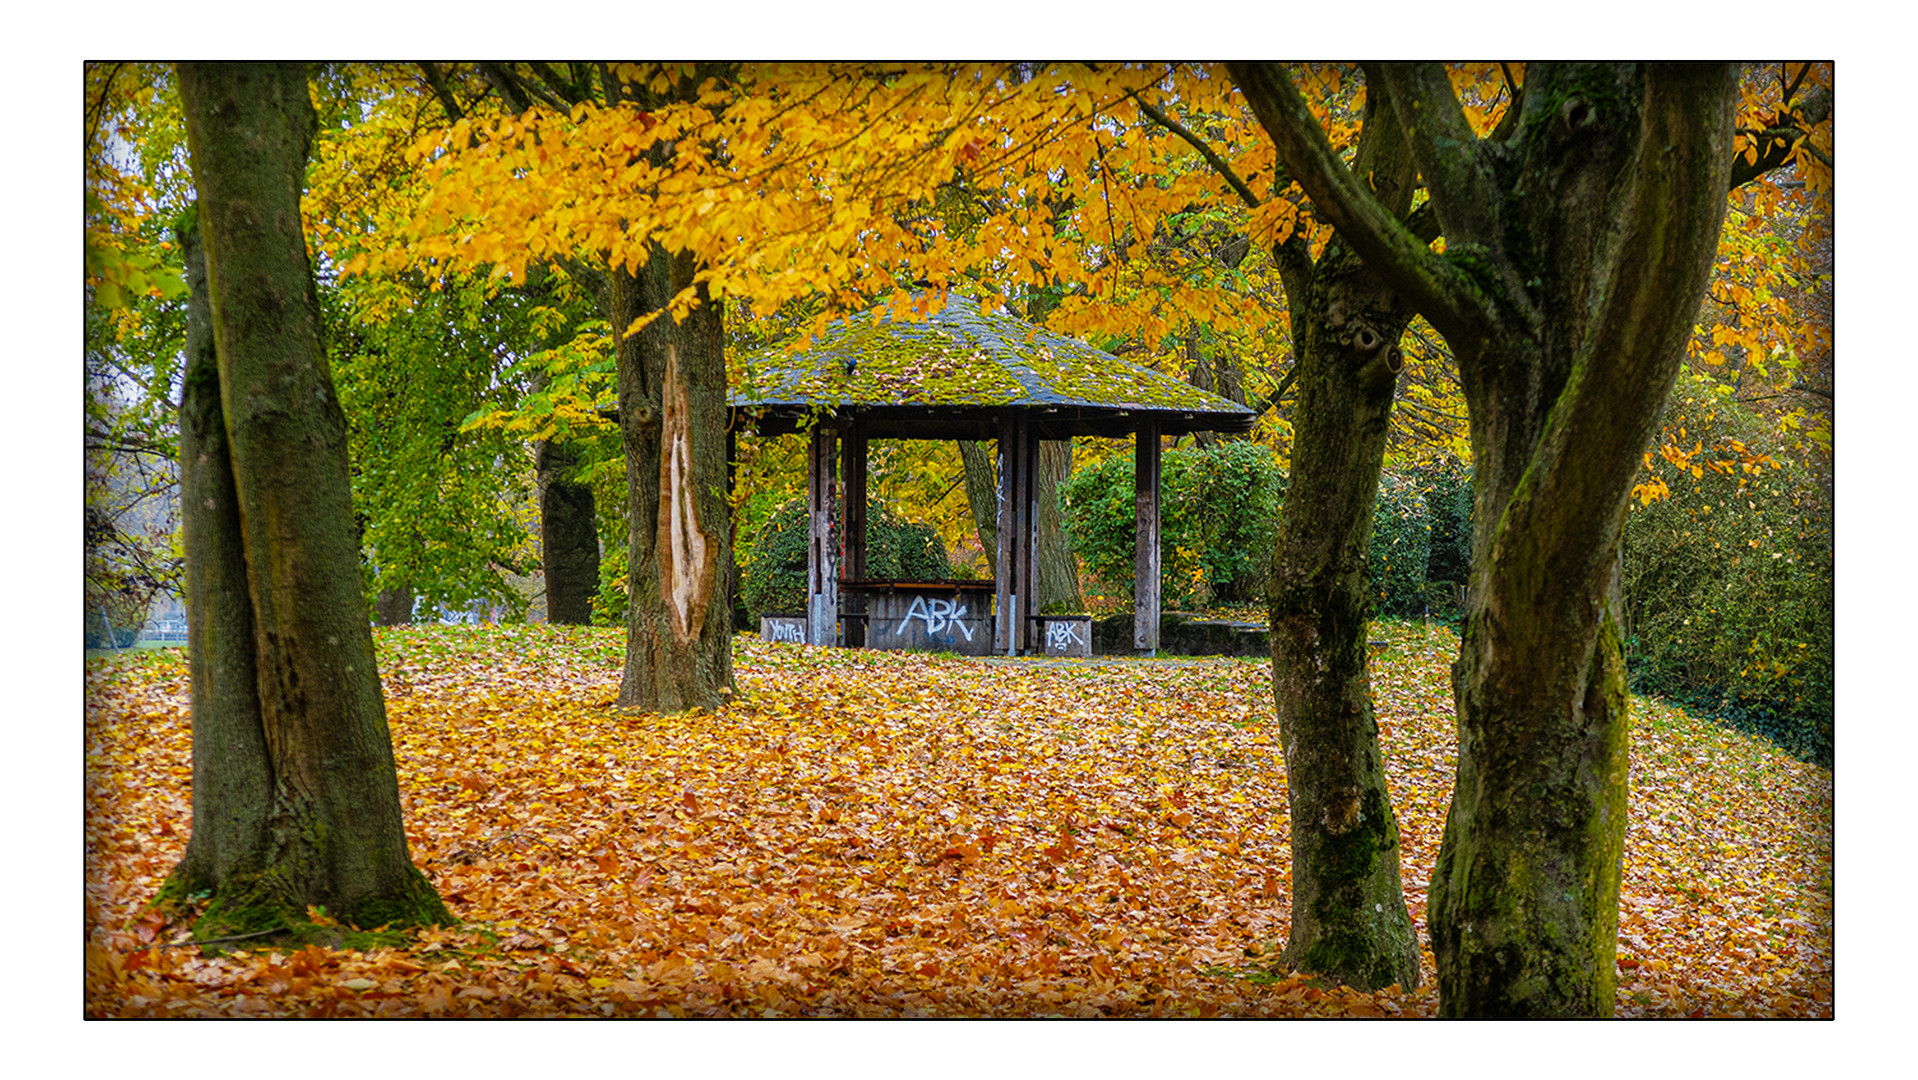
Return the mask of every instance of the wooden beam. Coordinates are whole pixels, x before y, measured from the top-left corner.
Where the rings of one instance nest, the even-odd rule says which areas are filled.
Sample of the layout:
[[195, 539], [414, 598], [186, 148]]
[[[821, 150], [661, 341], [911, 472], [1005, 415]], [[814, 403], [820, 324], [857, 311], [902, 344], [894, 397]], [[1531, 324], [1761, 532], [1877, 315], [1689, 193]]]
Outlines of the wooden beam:
[[838, 581], [837, 554], [832, 539], [832, 524], [836, 500], [836, 431], [821, 424], [813, 429], [809, 459], [808, 491], [809, 499], [808, 593], [807, 612], [809, 644], [821, 646], [837, 644], [838, 602]]
[[1135, 490], [1136, 496], [1134, 650], [1140, 654], [1155, 655], [1159, 644], [1160, 616], [1160, 469], [1161, 461], [1159, 421], [1151, 417], [1142, 419], [1135, 435]]
[[[846, 579], [857, 581], [867, 579], [867, 490], [868, 440], [857, 422], [851, 420], [841, 433], [841, 472], [844, 495], [842, 546]], [[856, 593], [849, 593], [842, 598], [845, 608], [841, 638], [848, 647], [857, 647], [865, 645], [865, 597]]]

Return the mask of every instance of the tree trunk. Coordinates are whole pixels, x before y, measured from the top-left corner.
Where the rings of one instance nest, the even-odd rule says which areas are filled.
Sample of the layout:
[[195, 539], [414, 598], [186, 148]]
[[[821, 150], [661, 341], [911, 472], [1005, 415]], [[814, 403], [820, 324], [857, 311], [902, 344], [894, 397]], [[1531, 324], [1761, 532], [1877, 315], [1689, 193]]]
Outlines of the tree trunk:
[[1079, 585], [1077, 560], [1070, 549], [1058, 502], [1058, 490], [1070, 476], [1072, 465], [1072, 446], [1069, 440], [1043, 440], [1038, 443], [1037, 466], [1034, 480], [1037, 517], [1035, 523], [1036, 613], [1079, 612], [1086, 606]]
[[1288, 82], [1268, 68], [1234, 67], [1234, 75], [1317, 210], [1448, 339], [1457, 357], [1469, 406], [1475, 461], [1474, 563], [1454, 684], [1459, 736], [1458, 776], [1428, 905], [1444, 1015], [1606, 1016], [1613, 1010], [1620, 861], [1626, 816], [1628, 718], [1618, 614], [1617, 559], [1622, 520], [1634, 473], [1682, 360], [1709, 274], [1728, 190], [1735, 81], [1729, 65], [1533, 65], [1509, 117], [1484, 141], [1474, 136], [1441, 67], [1383, 64], [1367, 70], [1368, 94], [1391, 99], [1447, 240], [1447, 255], [1435, 256], [1344, 169]]
[[379, 591], [375, 599], [374, 617], [377, 624], [383, 627], [403, 626], [411, 623], [415, 604], [415, 594], [411, 586], [397, 586]]
[[985, 553], [989, 575], [997, 579], [997, 546], [998, 484], [992, 451], [984, 443], [969, 441], [959, 441], [967, 500], [980, 543]]
[[185, 262], [189, 298], [179, 427], [190, 699], [193, 745], [192, 828], [186, 850], [162, 895], [181, 895], [223, 883], [264, 865], [267, 817], [274, 781], [261, 717], [251, 602], [243, 550], [243, 535], [221, 408], [218, 361], [213, 339], [204, 260], [197, 221], [190, 217], [175, 230]]
[[[1276, 253], [1292, 319], [1298, 393], [1290, 478], [1274, 552], [1269, 596], [1275, 703], [1286, 766], [1292, 850], [1292, 920], [1282, 965], [1337, 983], [1372, 990], [1395, 983], [1408, 989], [1420, 983], [1418, 946], [1402, 891], [1399, 834], [1384, 773], [1369, 676], [1365, 570], [1397, 372], [1402, 363], [1398, 344], [1412, 311], [1335, 235], [1314, 265], [1300, 246]], [[1409, 209], [1414, 177], [1395, 124], [1378, 100], [1368, 99], [1358, 164], [1398, 215]]]
[[1419, 984], [1418, 949], [1401, 886], [1399, 833], [1385, 778], [1369, 677], [1364, 573], [1394, 385], [1394, 354], [1411, 312], [1334, 239], [1305, 289], [1287, 288], [1300, 375], [1290, 478], [1276, 544], [1270, 595], [1275, 703], [1286, 766], [1292, 847], [1292, 914], [1290, 938], [1281, 959], [1286, 967], [1366, 990]]
[[1460, 735], [1458, 776], [1432, 890], [1431, 912], [1442, 1008], [1448, 1015], [1609, 1015], [1613, 1008], [1619, 883], [1628, 796], [1628, 702], [1620, 625], [1618, 552], [1631, 480], [1675, 378], [1703, 295], [1724, 212], [1735, 92], [1729, 68], [1655, 68], [1649, 78], [1618, 72], [1534, 71], [1546, 101], [1559, 100], [1556, 124], [1602, 125], [1628, 169], [1617, 182], [1583, 161], [1559, 159], [1560, 191], [1576, 184], [1602, 193], [1583, 206], [1535, 192], [1522, 208], [1554, 255], [1514, 265], [1553, 283], [1537, 333], [1495, 337], [1471, 360], [1461, 356], [1478, 457], [1473, 577], [1454, 682]]
[[726, 498], [726, 383], [721, 310], [700, 287], [698, 305], [679, 325], [663, 314], [635, 335], [624, 334], [633, 319], [666, 308], [676, 288], [692, 283], [693, 263], [658, 252], [634, 274], [617, 268], [612, 273], [612, 322], [618, 335], [618, 394], [629, 487], [629, 597], [626, 662], [617, 701], [622, 706], [666, 713], [717, 708], [732, 694], [731, 615], [727, 602], [731, 548], [730, 501]]
[[547, 622], [558, 625], [590, 625], [594, 601], [598, 593], [600, 556], [594, 495], [590, 487], [576, 480], [577, 452], [555, 442], [540, 442], [534, 447], [541, 519], [541, 554], [545, 580]]
[[261, 738], [213, 743], [226, 726], [213, 724], [205, 748], [196, 725], [195, 756], [207, 755], [209, 773], [240, 772], [243, 797], [256, 797], [266, 779], [267, 805], [220, 805], [233, 794], [223, 783], [195, 793], [196, 811], [260, 828], [249, 857], [211, 859], [204, 866], [229, 868], [224, 877], [189, 863], [178, 880], [184, 888], [211, 887], [214, 897], [196, 933], [299, 924], [309, 905], [323, 905], [336, 919], [362, 926], [451, 921], [438, 896], [410, 860], [402, 825], [397, 779], [375, 662], [350, 503], [345, 424], [320, 347], [318, 302], [302, 234], [299, 197], [314, 118], [300, 65], [184, 65], [178, 73], [196, 187], [222, 405], [252, 621]]

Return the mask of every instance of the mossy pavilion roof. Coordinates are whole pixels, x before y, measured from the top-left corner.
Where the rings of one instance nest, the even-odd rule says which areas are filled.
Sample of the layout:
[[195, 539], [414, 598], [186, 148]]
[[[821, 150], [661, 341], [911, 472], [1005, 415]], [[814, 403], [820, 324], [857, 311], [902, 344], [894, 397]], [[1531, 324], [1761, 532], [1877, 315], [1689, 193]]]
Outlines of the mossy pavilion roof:
[[759, 434], [781, 434], [803, 429], [819, 410], [854, 416], [868, 437], [989, 440], [997, 437], [999, 417], [1008, 409], [1027, 410], [1040, 438], [1131, 436], [1143, 419], [1156, 418], [1164, 435], [1206, 430], [1241, 433], [1251, 430], [1256, 414], [1235, 402], [1002, 312], [984, 312], [974, 301], [953, 295], [938, 313], [917, 322], [864, 314], [835, 324], [809, 350], [794, 354], [778, 348], [749, 355], [741, 364], [742, 377], [729, 398], [735, 412], [750, 416]]

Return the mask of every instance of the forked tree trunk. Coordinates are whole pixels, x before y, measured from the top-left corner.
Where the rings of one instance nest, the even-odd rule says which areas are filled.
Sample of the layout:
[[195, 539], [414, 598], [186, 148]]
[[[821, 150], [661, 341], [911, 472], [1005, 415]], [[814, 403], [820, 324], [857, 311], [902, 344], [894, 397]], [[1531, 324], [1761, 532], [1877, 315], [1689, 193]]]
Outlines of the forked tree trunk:
[[611, 271], [613, 321], [617, 335], [619, 406], [629, 485], [629, 598], [626, 659], [618, 700], [620, 706], [667, 713], [718, 708], [732, 693], [731, 643], [732, 618], [727, 595], [731, 549], [730, 501], [726, 494], [726, 390], [721, 312], [701, 288], [699, 305], [679, 325], [663, 314], [635, 335], [624, 331], [637, 316], [665, 309], [676, 288], [692, 282], [692, 261], [657, 253], [635, 273]]
[[[207, 650], [193, 665], [208, 678], [206, 720], [195, 717], [196, 790], [195, 815], [212, 827], [169, 884], [178, 891], [212, 890], [212, 900], [196, 934], [295, 925], [313, 904], [357, 926], [451, 921], [442, 902], [410, 860], [401, 820], [397, 779], [374, 657], [350, 502], [345, 424], [320, 347], [318, 300], [304, 245], [300, 209], [303, 168], [315, 121], [300, 65], [181, 65], [179, 83], [196, 186], [223, 423], [231, 469], [231, 504], [224, 503], [204, 383], [204, 349], [189, 425], [195, 428], [194, 483], [215, 505], [188, 506], [201, 519], [194, 548], [209, 552], [210, 564], [193, 575], [219, 599], [190, 614], [190, 636]], [[238, 672], [232, 542], [236, 519], [251, 625], [259, 729], [247, 731], [244, 697], [227, 681]]]
[[1234, 68], [1234, 75], [1316, 207], [1453, 345], [1468, 401], [1475, 458], [1474, 562], [1454, 683], [1459, 735], [1458, 773], [1428, 907], [1444, 1015], [1606, 1016], [1613, 1010], [1618, 896], [1627, 801], [1627, 709], [1617, 587], [1618, 540], [1631, 481], [1684, 355], [1715, 253], [1729, 179], [1735, 82], [1729, 65], [1532, 65], [1510, 119], [1483, 142], [1471, 130], [1441, 68], [1433, 64], [1368, 67], [1368, 93], [1391, 98], [1447, 240], [1447, 255], [1436, 257], [1343, 168], [1291, 85], [1271, 69]]
[[1631, 481], [1676, 375], [1704, 293], [1722, 222], [1730, 165], [1734, 85], [1728, 66], [1659, 67], [1648, 76], [1613, 70], [1534, 71], [1541, 100], [1526, 103], [1550, 134], [1604, 142], [1607, 153], [1569, 160], [1542, 138], [1527, 147], [1555, 168], [1558, 191], [1586, 189], [1588, 199], [1561, 203], [1540, 191], [1518, 204], [1545, 244], [1512, 258], [1508, 272], [1544, 279], [1542, 322], [1533, 334], [1495, 335], [1470, 362], [1461, 356], [1478, 457], [1473, 572], [1454, 683], [1460, 735], [1458, 777], [1431, 894], [1442, 1009], [1449, 1015], [1609, 1015], [1614, 1007], [1619, 883], [1628, 798], [1628, 715], [1617, 556]]

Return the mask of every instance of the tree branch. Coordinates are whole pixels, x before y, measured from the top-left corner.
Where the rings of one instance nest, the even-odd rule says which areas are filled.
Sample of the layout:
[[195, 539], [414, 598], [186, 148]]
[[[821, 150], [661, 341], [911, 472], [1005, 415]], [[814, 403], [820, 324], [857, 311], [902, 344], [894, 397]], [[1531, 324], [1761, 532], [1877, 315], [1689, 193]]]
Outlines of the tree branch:
[[[1482, 338], [1489, 315], [1463, 273], [1433, 254], [1427, 245], [1380, 203], [1369, 188], [1345, 167], [1285, 73], [1277, 65], [1233, 63], [1227, 67], [1278, 150], [1280, 159], [1311, 198], [1318, 217], [1330, 222], [1365, 261], [1451, 341], [1466, 342]], [[1400, 123], [1407, 122], [1405, 102], [1397, 101]], [[1437, 211], [1443, 224], [1444, 207]]]
[[[1748, 161], [1742, 153], [1735, 155], [1728, 190], [1733, 190], [1791, 162], [1797, 140], [1809, 136], [1813, 129], [1831, 116], [1834, 104], [1833, 92], [1820, 87], [1810, 92], [1801, 106], [1793, 110], [1788, 99], [1775, 116], [1771, 128], [1757, 132], [1742, 129], [1740, 133], [1757, 139], [1771, 136], [1761, 147], [1756, 160]], [[1811, 152], [1827, 165], [1832, 165], [1830, 158], [1812, 147]]]
[[[1196, 149], [1201, 155], [1240, 197], [1247, 207], [1257, 209], [1262, 202], [1223, 158], [1196, 134], [1156, 106], [1146, 101], [1135, 90], [1128, 93], [1143, 113], [1173, 134], [1183, 139]], [[1275, 189], [1283, 189], [1288, 180], [1275, 178]]]
[[498, 90], [510, 111], [515, 115], [525, 113], [531, 106], [531, 100], [526, 90], [503, 64], [496, 62], [481, 62], [478, 66], [485, 79]]
[[114, 63], [103, 78], [99, 97], [85, 111], [87, 156], [91, 158], [94, 138], [99, 121], [111, 92], [113, 82], [120, 69], [126, 65], [122, 63]]
[[564, 97], [567, 104], [576, 105], [586, 98], [587, 92], [583, 87], [563, 77], [550, 65], [543, 62], [530, 61], [527, 66], [551, 88]]
[[1541, 437], [1536, 460], [1557, 463], [1537, 475], [1534, 496], [1563, 527], [1539, 530], [1536, 535], [1591, 535], [1589, 555], [1602, 551], [1606, 522], [1615, 522], [1616, 506], [1594, 505], [1581, 491], [1628, 491], [1639, 455], [1655, 430], [1656, 416], [1639, 403], [1663, 400], [1677, 374], [1709, 278], [1723, 219], [1736, 86], [1732, 66], [1720, 64], [1651, 64], [1645, 74], [1643, 131], [1634, 168], [1640, 177], [1619, 224], [1622, 243], [1611, 279], [1617, 284], [1596, 311], [1590, 342], [1585, 343]]
[[1268, 406], [1275, 407], [1282, 401], [1286, 393], [1293, 387], [1299, 376], [1299, 365], [1295, 362], [1269, 396], [1267, 400]]
[[442, 73], [438, 70], [436, 62], [416, 62], [416, 66], [423, 72], [426, 82], [446, 113], [450, 121], [456, 122], [465, 117], [465, 111], [451, 92]]
[[1442, 64], [1374, 64], [1365, 66], [1368, 92], [1381, 91], [1393, 99], [1396, 113], [1440, 219], [1440, 227], [1450, 246], [1469, 244], [1494, 246], [1498, 234], [1495, 212], [1501, 201], [1496, 187], [1479, 161], [1479, 142], [1458, 101]]

